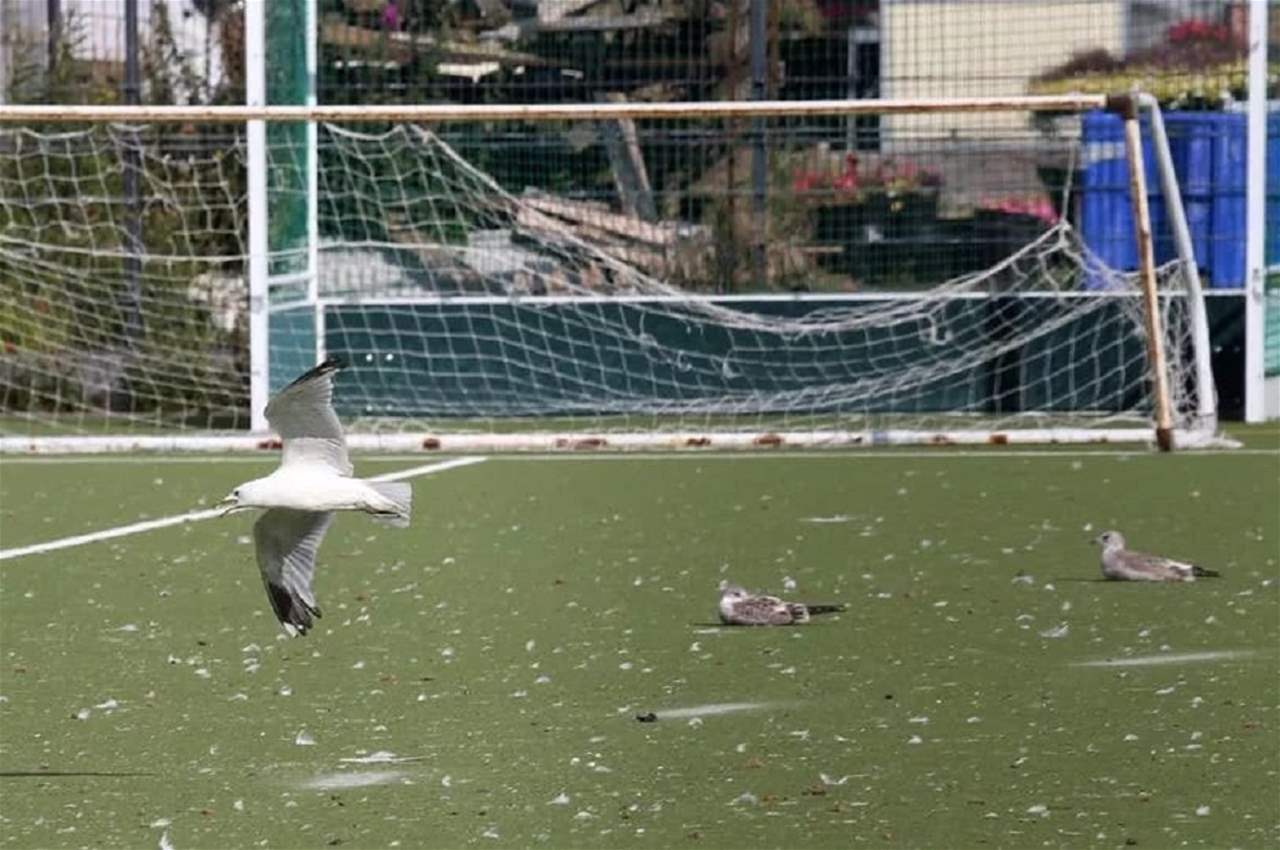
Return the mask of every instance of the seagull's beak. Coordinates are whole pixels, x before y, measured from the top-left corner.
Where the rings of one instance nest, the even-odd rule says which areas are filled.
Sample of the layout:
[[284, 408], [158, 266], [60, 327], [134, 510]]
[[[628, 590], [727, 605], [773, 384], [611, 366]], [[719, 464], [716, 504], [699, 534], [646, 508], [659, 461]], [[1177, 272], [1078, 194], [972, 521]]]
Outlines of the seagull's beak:
[[222, 510], [220, 516], [224, 517], [235, 511], [236, 508], [239, 507], [239, 500], [234, 496], [229, 496], [218, 503], [215, 507]]

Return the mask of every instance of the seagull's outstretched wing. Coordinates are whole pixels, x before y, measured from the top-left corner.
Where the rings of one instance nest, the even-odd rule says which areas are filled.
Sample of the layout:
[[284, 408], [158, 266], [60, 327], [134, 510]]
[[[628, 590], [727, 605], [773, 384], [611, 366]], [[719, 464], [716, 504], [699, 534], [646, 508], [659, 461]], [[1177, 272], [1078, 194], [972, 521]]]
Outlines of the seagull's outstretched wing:
[[311, 588], [317, 549], [334, 516], [333, 512], [316, 512], [274, 508], [264, 512], [254, 525], [255, 548], [262, 577], [274, 611], [281, 623], [303, 635], [312, 626], [313, 618], [321, 616]]
[[266, 419], [283, 440], [282, 467], [297, 463], [324, 463], [341, 475], [350, 475], [353, 471], [348, 456], [342, 428], [332, 405], [333, 374], [345, 365], [332, 356], [297, 378], [270, 401], [265, 410]]

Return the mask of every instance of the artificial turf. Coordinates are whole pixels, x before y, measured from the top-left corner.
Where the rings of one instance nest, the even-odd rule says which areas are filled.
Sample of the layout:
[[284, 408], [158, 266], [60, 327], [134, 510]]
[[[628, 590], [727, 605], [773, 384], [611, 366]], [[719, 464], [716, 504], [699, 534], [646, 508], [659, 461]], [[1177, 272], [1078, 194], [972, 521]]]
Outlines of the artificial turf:
[[[154, 847], [166, 831], [174, 847], [674, 847], [1273, 846], [1280, 841], [1280, 454], [1260, 449], [1209, 454], [960, 452], [652, 457], [501, 458], [416, 479], [413, 527], [387, 530], [358, 515], [339, 518], [322, 548], [316, 586], [324, 617], [306, 638], [284, 640], [271, 616], [248, 542], [253, 517], [240, 515], [0, 561], [0, 845], [10, 847]], [[49, 462], [5, 459], [0, 466], [0, 549], [199, 508], [272, 466], [270, 461], [196, 462], [168, 459]], [[722, 578], [815, 601], [846, 600], [850, 611], [796, 629], [727, 629], [714, 624], [715, 589]], [[1221, 570], [1223, 578], [1176, 586], [1101, 583], [1090, 538], [1105, 527], [1123, 530], [1132, 545], [1183, 556]], [[423, 460], [360, 459], [358, 473], [388, 472]], [[719, 714], [705, 705], [748, 704]]]

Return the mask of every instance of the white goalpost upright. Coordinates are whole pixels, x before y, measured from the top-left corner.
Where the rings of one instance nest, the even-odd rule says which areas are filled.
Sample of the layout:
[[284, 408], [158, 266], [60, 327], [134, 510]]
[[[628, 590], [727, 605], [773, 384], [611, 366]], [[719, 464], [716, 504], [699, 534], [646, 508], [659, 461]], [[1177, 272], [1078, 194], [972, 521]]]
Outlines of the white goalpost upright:
[[[266, 432], [265, 408], [269, 395], [269, 310], [270, 306], [268, 192], [266, 121], [261, 118], [246, 121], [248, 232], [248, 257], [249, 393], [250, 427], [255, 432]], [[245, 97], [247, 106], [258, 108], [266, 107], [265, 3], [249, 2], [245, 8]]]
[[[273, 385], [328, 353], [350, 361], [338, 394], [354, 447], [402, 451], [1095, 442], [1154, 442], [1163, 449], [1220, 444], [1203, 298], [1158, 105], [1150, 97], [1078, 95], [1004, 98], [517, 105], [325, 106], [314, 103], [314, 38], [306, 56], [311, 86], [304, 105], [268, 106], [261, 40], [263, 4], [246, 6], [249, 103], [243, 107], [0, 107], [0, 171], [46, 178], [87, 171], [82, 156], [109, 177], [122, 123], [144, 140], [141, 160], [163, 244], [144, 261], [151, 348], [120, 363], [123, 397], [96, 397], [54, 352], [31, 358], [32, 374], [4, 390], [12, 421], [30, 422], [30, 432], [0, 438], [4, 451], [211, 450], [270, 447], [262, 412]], [[667, 122], [666, 127], [756, 118], [779, 120], [898, 114], [1081, 112], [1106, 107], [1122, 115], [1139, 265], [1134, 273], [1107, 268], [1064, 216], [995, 264], [912, 290], [722, 294], [689, 286], [710, 263], [705, 233], [690, 224], [623, 222], [607, 209], [509, 189], [458, 152], [436, 129], [458, 122]], [[64, 281], [78, 297], [110, 302], [116, 253], [94, 227], [111, 225], [119, 210], [84, 193], [65, 203], [59, 233], [85, 233], [82, 249], [35, 221], [27, 231], [0, 235], [0, 259], [37, 302]], [[275, 122], [305, 122], [305, 255], [302, 266], [273, 276], [270, 168], [282, 152], [268, 130]], [[1139, 112], [1146, 110], [1176, 258], [1156, 264]], [[60, 352], [79, 345], [87, 361], [115, 354], [108, 322], [96, 333], [72, 330], [69, 321]], [[237, 311], [214, 298], [247, 283], [247, 369], [236, 372]], [[212, 149], [191, 147], [191, 127], [230, 129], [233, 141]], [[241, 373], [248, 376], [248, 412], [239, 399]], [[269, 372], [278, 357], [290, 366], [273, 381]], [[649, 240], [622, 244], [639, 230]]]
[[1245, 362], [1244, 366], [1245, 404], [1244, 419], [1248, 422], [1260, 422], [1266, 420], [1266, 350], [1267, 272], [1266, 255], [1267, 225], [1276, 228], [1280, 223], [1267, 223], [1267, 149], [1268, 5], [1267, 0], [1253, 0], [1248, 6], [1248, 93], [1246, 135], [1245, 198], [1247, 231], [1245, 237]]

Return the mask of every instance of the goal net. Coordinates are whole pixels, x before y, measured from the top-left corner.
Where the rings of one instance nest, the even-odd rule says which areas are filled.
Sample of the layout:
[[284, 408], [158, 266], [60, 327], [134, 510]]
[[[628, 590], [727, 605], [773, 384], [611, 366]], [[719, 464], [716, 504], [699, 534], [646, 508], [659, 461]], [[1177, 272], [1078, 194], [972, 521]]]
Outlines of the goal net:
[[[1140, 272], [1103, 263], [1080, 235], [1072, 176], [1085, 160], [1071, 117], [1050, 131], [1015, 109], [994, 140], [939, 140], [940, 119], [884, 134], [872, 151], [848, 148], [841, 116], [584, 120], [531, 124], [517, 120], [428, 125], [393, 121], [271, 125], [267, 138], [268, 278], [255, 286], [250, 273], [250, 150], [243, 121], [0, 125], [0, 345], [0, 430], [13, 445], [39, 446], [35, 438], [78, 434], [76, 445], [229, 445], [260, 440], [261, 410], [250, 409], [254, 382], [271, 393], [326, 355], [342, 359], [335, 401], [356, 445], [407, 448], [1150, 440], [1157, 406]], [[1171, 420], [1183, 444], [1210, 438], [1216, 428], [1198, 292], [1177, 256], [1152, 269]], [[1048, 147], [1063, 177], [1033, 200], [984, 202], [990, 182], [958, 188], [967, 171], [1015, 160], [1028, 145]], [[1123, 151], [1112, 203], [1128, 207]]]

